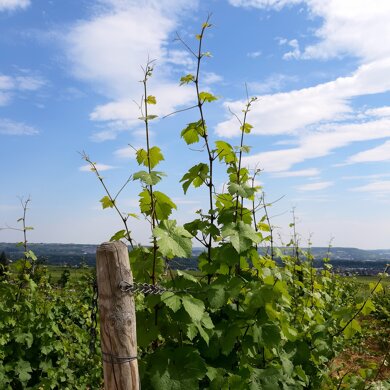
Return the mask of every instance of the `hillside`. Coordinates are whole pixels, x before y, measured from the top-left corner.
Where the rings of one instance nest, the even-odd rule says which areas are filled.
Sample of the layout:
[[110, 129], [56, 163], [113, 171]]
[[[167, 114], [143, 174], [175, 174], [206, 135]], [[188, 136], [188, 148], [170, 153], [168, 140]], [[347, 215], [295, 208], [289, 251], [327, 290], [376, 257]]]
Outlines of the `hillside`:
[[[335, 269], [344, 272], [356, 272], [360, 274], [375, 274], [381, 271], [389, 261], [390, 257], [390, 249], [363, 250], [356, 248], [333, 247], [330, 252], [330, 259]], [[77, 266], [84, 264], [91, 266], [95, 266], [95, 254], [97, 245], [88, 244], [32, 243], [28, 246], [37, 255], [39, 259], [47, 264]], [[176, 259], [172, 260], [172, 268], [177, 269], [196, 269], [196, 263], [195, 258], [203, 250], [200, 248], [193, 248], [193, 258], [183, 259]], [[23, 248], [13, 243], [0, 243], [0, 252], [4, 251], [11, 260], [15, 260], [21, 257], [23, 253]], [[324, 247], [312, 247], [311, 251], [315, 259], [314, 263], [315, 267], [321, 267], [323, 258], [327, 256], [328, 248]], [[280, 248], [283, 251], [287, 252], [292, 249]]]

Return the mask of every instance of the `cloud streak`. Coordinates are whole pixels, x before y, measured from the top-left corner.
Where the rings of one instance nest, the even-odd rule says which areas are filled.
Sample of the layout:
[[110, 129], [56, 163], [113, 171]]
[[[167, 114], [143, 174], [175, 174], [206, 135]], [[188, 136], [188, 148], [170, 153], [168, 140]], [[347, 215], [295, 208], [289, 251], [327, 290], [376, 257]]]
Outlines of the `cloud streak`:
[[16, 136], [31, 135], [36, 135], [40, 132], [35, 128], [22, 122], [18, 122], [8, 119], [4, 118], [0, 118], [0, 135]]
[[13, 11], [19, 9], [25, 9], [30, 6], [31, 3], [30, 0], [0, 0], [0, 12], [3, 11]]
[[196, 6], [197, 1], [171, 0], [160, 1], [148, 0], [141, 6], [138, 1], [112, 0], [102, 2], [105, 6], [98, 14], [94, 14], [90, 19], [81, 21], [72, 27], [67, 35], [65, 42], [67, 54], [72, 67], [72, 73], [78, 78], [92, 84], [96, 91], [107, 97], [110, 101], [95, 108], [90, 116], [92, 121], [109, 123], [109, 128], [104, 130], [104, 134], [100, 134], [100, 139], [112, 139], [121, 131], [134, 127], [140, 114], [139, 110], [132, 100], [139, 100], [143, 92], [139, 81], [142, 77], [141, 65], [145, 65], [148, 58], [158, 60], [154, 75], [150, 82], [150, 93], [156, 96], [158, 104], [154, 109], [156, 115], [167, 114], [175, 110], [177, 106], [185, 105], [194, 100], [193, 92], [188, 88], [179, 87], [177, 82], [172, 82], [171, 77], [172, 69], [176, 67], [188, 68], [193, 62], [182, 48], [168, 50], [168, 39], [177, 27], [182, 13]]

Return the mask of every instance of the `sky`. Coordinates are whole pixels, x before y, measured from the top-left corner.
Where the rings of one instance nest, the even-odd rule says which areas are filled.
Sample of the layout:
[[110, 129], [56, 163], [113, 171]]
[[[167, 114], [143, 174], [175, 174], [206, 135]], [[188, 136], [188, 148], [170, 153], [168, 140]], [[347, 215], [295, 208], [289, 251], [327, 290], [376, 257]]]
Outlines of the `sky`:
[[[333, 245], [366, 249], [390, 248], [390, 4], [387, 0], [158, 0], [66, 0], [0, 0], [0, 227], [15, 227], [22, 214], [19, 198], [31, 197], [26, 223], [34, 228], [29, 234], [30, 242], [101, 243], [123, 227], [112, 209], [102, 210], [99, 200], [105, 194], [94, 174], [88, 170], [80, 155], [83, 150], [97, 163], [109, 187], [115, 192], [137, 168], [133, 148], [145, 147], [145, 135], [137, 105], [142, 96], [142, 69], [148, 58], [155, 60], [154, 73], [148, 88], [158, 101], [152, 112], [159, 116], [151, 125], [151, 142], [162, 149], [165, 159], [159, 167], [168, 176], [157, 186], [177, 203], [178, 209], [173, 216], [181, 225], [196, 217], [195, 210], [207, 208], [207, 190], [190, 189], [185, 196], [179, 181], [191, 166], [206, 159], [206, 154], [190, 149], [180, 137], [181, 130], [199, 117], [197, 111], [187, 111], [162, 119], [164, 115], [194, 105], [196, 92], [189, 86], [179, 86], [180, 77], [195, 70], [194, 58], [176, 38], [176, 32], [193, 49], [197, 44], [195, 37], [210, 12], [212, 27], [205, 36], [204, 47], [212, 55], [203, 62], [200, 79], [202, 89], [220, 98], [205, 108], [211, 142], [220, 139], [239, 145], [239, 124], [231, 112], [240, 114], [248, 94], [258, 98], [247, 118], [254, 127], [244, 142], [252, 148], [243, 163], [250, 168], [259, 167], [262, 171], [258, 178], [268, 202], [273, 203], [269, 212], [279, 243], [289, 240], [293, 209], [303, 246], [310, 240], [314, 246]], [[139, 183], [131, 181], [122, 193], [118, 204], [123, 211], [138, 212]], [[131, 221], [130, 227], [137, 242], [148, 243], [150, 232], [142, 219]], [[22, 239], [20, 232], [0, 229], [0, 242], [16, 242]], [[222, 168], [218, 168], [215, 179], [217, 189], [222, 189], [226, 180]]]

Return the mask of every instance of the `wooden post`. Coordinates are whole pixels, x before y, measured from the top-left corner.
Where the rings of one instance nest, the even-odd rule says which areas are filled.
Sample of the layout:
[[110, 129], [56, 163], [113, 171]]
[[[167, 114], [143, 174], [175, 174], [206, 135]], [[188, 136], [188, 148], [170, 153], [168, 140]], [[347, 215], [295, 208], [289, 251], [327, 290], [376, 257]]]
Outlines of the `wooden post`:
[[137, 354], [136, 322], [134, 298], [131, 294], [122, 292], [119, 286], [122, 281], [132, 283], [133, 279], [130, 267], [127, 245], [119, 241], [102, 243], [97, 249], [96, 263], [101, 336], [101, 344], [103, 356], [103, 365], [105, 390], [140, 390]]

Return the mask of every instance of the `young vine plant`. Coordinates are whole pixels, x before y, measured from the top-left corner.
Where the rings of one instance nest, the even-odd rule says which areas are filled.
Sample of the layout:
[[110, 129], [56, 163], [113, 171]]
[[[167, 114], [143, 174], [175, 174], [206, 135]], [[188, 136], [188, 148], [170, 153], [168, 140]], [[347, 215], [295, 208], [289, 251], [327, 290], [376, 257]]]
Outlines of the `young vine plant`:
[[[207, 210], [198, 210], [194, 219], [180, 227], [171, 216], [176, 206], [169, 196], [158, 190], [158, 185], [166, 174], [156, 169], [164, 157], [160, 148], [151, 144], [150, 127], [156, 117], [152, 110], [158, 99], [148, 91], [148, 81], [153, 75], [154, 62], [148, 61], [143, 70], [143, 98], [139, 107], [145, 131], [145, 147], [136, 151], [136, 159], [141, 169], [130, 176], [116, 195], [111, 194], [99, 172], [95, 163], [84, 153], [84, 159], [88, 162], [102, 184], [106, 194], [101, 200], [103, 208], [115, 208], [125, 227], [116, 233], [111, 240], [127, 239], [131, 247], [129, 255], [135, 281], [162, 285], [170, 290], [159, 296], [137, 296], [137, 335], [139, 350], [139, 362], [143, 387], [162, 390], [181, 389], [305, 389], [336, 388], [335, 381], [329, 374], [329, 363], [346, 340], [361, 330], [357, 314], [367, 314], [375, 308], [370, 298], [357, 303], [351, 289], [346, 288], [343, 281], [332, 273], [331, 265], [326, 261], [322, 272], [315, 271], [310, 253], [305, 254], [300, 250], [294, 221], [292, 225], [294, 233], [290, 245], [293, 250], [283, 253], [274, 246], [273, 230], [267, 209], [269, 205], [255, 179], [261, 170], [249, 170], [243, 163], [243, 156], [251, 150], [245, 143], [245, 136], [251, 133], [250, 111], [257, 98], [248, 96], [240, 117], [236, 115], [240, 138], [239, 145], [233, 145], [223, 140], [212, 140], [206, 121], [205, 107], [218, 99], [212, 93], [202, 90], [201, 70], [203, 62], [211, 53], [203, 51], [205, 34], [212, 27], [208, 18], [196, 37], [197, 45], [195, 50], [178, 35], [179, 39], [196, 62], [195, 73], [181, 76], [180, 85], [193, 85], [196, 104], [188, 108], [197, 112], [197, 119], [186, 126], [180, 133], [185, 145], [199, 144], [205, 158], [190, 168], [180, 180], [184, 193], [191, 187], [206, 191], [208, 200]], [[129, 219], [135, 215], [122, 212], [117, 205], [117, 197], [131, 180], [140, 183], [139, 210], [150, 226], [150, 246], [137, 245], [131, 234]], [[192, 257], [192, 241], [202, 246], [203, 250], [197, 259], [199, 273], [195, 275], [182, 271], [172, 272], [169, 265], [173, 258]], [[215, 187], [215, 172], [217, 164], [226, 170], [226, 184], [222, 193]], [[259, 245], [271, 248], [270, 252], [259, 253]], [[278, 265], [276, 258], [281, 259], [283, 265]]]

